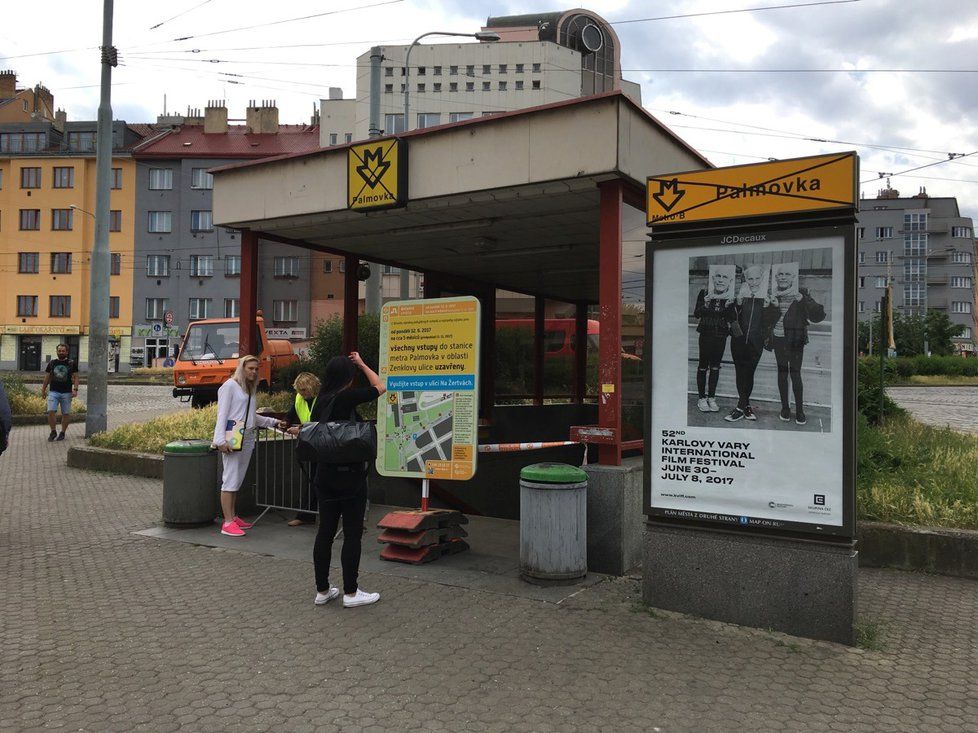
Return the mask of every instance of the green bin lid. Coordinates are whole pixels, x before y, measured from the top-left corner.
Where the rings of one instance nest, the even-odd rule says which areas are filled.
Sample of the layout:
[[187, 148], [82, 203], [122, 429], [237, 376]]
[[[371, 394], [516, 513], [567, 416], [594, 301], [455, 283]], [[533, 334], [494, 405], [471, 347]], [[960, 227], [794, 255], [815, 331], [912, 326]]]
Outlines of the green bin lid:
[[178, 454], [182, 455], [199, 454], [206, 454], [210, 452], [211, 441], [204, 439], [186, 439], [173, 441], [167, 444], [164, 448], [164, 454]]
[[568, 464], [544, 462], [527, 466], [520, 470], [521, 479], [536, 483], [569, 484], [577, 484], [587, 480], [587, 473], [579, 468]]

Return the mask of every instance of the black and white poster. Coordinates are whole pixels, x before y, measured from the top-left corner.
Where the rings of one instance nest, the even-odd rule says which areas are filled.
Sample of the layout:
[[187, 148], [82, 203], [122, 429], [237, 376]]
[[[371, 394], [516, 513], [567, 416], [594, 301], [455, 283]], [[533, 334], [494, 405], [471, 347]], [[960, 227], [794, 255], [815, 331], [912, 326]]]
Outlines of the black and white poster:
[[731, 244], [722, 243], [657, 249], [652, 254], [652, 353], [650, 458], [652, 515], [773, 529], [842, 527], [844, 519], [843, 405], [845, 240], [843, 236], [797, 238], [774, 234]]

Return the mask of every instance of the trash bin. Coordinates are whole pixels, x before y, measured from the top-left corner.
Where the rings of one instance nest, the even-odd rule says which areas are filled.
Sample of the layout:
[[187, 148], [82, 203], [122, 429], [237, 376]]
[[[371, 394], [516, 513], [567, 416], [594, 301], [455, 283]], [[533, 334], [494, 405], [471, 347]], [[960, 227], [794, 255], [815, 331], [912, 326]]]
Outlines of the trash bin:
[[579, 468], [570, 465], [555, 463], [539, 463], [522, 468], [520, 483], [520, 575], [524, 581], [540, 584], [571, 583], [585, 576], [587, 571], [586, 528], [586, 502], [587, 474]]
[[211, 524], [219, 511], [219, 494], [215, 482], [217, 467], [218, 453], [210, 449], [211, 441], [202, 439], [170, 441], [164, 449], [162, 520], [166, 526], [183, 527]]

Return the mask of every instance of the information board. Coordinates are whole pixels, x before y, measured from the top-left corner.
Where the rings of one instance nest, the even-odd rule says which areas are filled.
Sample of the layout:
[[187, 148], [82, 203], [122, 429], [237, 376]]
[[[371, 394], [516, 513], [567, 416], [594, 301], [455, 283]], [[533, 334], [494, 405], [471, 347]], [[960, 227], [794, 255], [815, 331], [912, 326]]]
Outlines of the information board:
[[435, 479], [466, 480], [475, 475], [477, 454], [478, 382], [480, 322], [480, 304], [473, 296], [392, 302], [384, 305], [381, 312], [380, 347], [380, 376], [385, 380], [387, 391], [380, 399], [377, 419], [378, 439], [377, 470], [381, 475]]
[[853, 516], [853, 308], [849, 307], [853, 289], [854, 238], [851, 226], [706, 235], [651, 242], [648, 247], [652, 361], [650, 412], [647, 422], [647, 512], [654, 517], [756, 530], [851, 536]]

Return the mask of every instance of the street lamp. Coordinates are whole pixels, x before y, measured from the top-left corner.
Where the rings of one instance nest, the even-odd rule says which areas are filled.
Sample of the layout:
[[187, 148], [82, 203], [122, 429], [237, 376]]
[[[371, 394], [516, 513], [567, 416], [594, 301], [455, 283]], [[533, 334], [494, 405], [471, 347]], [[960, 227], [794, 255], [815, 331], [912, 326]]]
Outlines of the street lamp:
[[431, 35], [445, 36], [470, 37], [480, 41], [489, 42], [494, 42], [499, 41], [501, 37], [498, 33], [489, 31], [482, 31], [474, 33], [467, 33], [434, 31], [425, 33], [417, 37], [410, 45], [406, 53], [405, 66], [404, 114], [404, 132], [410, 131], [411, 127], [409, 122], [410, 60], [411, 52], [421, 39]]

